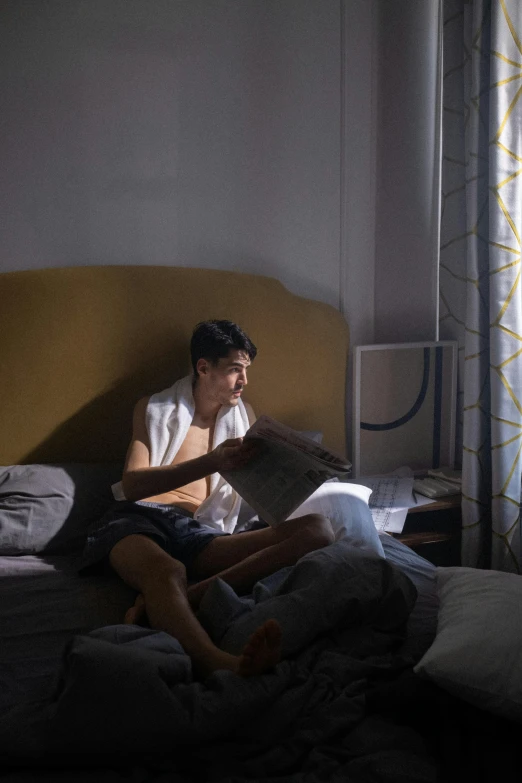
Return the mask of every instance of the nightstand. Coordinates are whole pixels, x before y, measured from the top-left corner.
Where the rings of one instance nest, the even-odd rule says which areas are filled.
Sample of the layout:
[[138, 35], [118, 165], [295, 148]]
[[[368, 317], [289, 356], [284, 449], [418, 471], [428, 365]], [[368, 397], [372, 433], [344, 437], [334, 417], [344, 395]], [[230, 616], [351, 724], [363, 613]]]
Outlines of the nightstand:
[[425, 505], [414, 507], [409, 510], [402, 533], [392, 535], [400, 541], [437, 566], [453, 566], [460, 565], [461, 525], [461, 494], [456, 494]]

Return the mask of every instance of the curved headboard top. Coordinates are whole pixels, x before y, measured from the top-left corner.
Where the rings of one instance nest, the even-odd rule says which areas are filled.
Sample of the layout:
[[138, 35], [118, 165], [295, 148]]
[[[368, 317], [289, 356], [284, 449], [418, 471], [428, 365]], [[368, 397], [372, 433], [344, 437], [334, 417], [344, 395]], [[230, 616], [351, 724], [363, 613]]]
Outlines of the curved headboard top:
[[103, 462], [123, 460], [130, 437], [133, 405], [141, 396], [159, 391], [190, 371], [189, 343], [193, 328], [200, 321], [215, 318], [237, 321], [257, 346], [259, 352], [249, 372], [249, 383], [245, 396], [259, 416], [263, 412], [299, 430], [322, 430], [325, 444], [345, 454], [345, 388], [349, 330], [343, 316], [331, 306], [293, 295], [276, 279], [227, 271], [153, 266], [89, 266], [4, 273], [0, 277], [0, 464], [44, 462]]

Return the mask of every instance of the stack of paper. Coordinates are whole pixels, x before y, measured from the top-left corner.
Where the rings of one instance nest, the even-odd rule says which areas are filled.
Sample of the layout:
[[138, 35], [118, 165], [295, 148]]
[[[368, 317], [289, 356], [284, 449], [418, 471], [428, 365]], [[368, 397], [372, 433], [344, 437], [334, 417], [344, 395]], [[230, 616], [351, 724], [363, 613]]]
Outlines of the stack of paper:
[[412, 493], [413, 487], [413, 474], [410, 468], [402, 468], [389, 475], [362, 477], [353, 480], [353, 483], [361, 484], [372, 489], [372, 494], [369, 500], [369, 504], [375, 526], [379, 532], [396, 533], [402, 532], [408, 511], [415, 503]]

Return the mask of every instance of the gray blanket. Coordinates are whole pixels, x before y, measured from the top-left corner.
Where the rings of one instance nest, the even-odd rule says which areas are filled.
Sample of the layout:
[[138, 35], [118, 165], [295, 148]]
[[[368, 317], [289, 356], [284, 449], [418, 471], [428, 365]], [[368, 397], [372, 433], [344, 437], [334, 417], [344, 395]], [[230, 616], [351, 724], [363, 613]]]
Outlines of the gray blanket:
[[[216, 643], [226, 651], [238, 652], [251, 634], [266, 618], [275, 618], [282, 626], [284, 659], [271, 674], [244, 679], [230, 672], [218, 671], [203, 683], [192, 680], [191, 663], [176, 640], [163, 633], [132, 626], [111, 626], [74, 638], [65, 658], [62, 682], [54, 702], [47, 706], [33, 727], [32, 752], [51, 756], [94, 764], [96, 758], [123, 759], [142, 754], [148, 769], [156, 764], [155, 781], [161, 769], [170, 771], [165, 780], [277, 781], [394, 780], [433, 780], [429, 760], [412, 731], [373, 718], [366, 710], [366, 693], [385, 678], [394, 678], [411, 666], [422, 652], [404, 643], [404, 628], [417, 594], [411, 581], [386, 560], [364, 554], [342, 541], [302, 558], [297, 565], [260, 582], [251, 597], [241, 599], [220, 580], [206, 594], [199, 617]], [[15, 752], [17, 740], [10, 734]]]

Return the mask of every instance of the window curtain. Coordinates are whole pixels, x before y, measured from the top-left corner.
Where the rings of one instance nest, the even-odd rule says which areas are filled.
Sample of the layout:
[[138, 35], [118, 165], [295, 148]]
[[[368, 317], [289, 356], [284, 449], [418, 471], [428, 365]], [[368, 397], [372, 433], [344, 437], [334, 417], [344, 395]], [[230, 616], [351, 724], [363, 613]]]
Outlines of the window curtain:
[[522, 451], [522, 307], [521, 284], [522, 185], [522, 0], [444, 0], [443, 51], [443, 144], [440, 270], [440, 339], [459, 340], [459, 432], [456, 452], [461, 455], [463, 488], [462, 515], [462, 565], [522, 573], [522, 547], [520, 517]]

